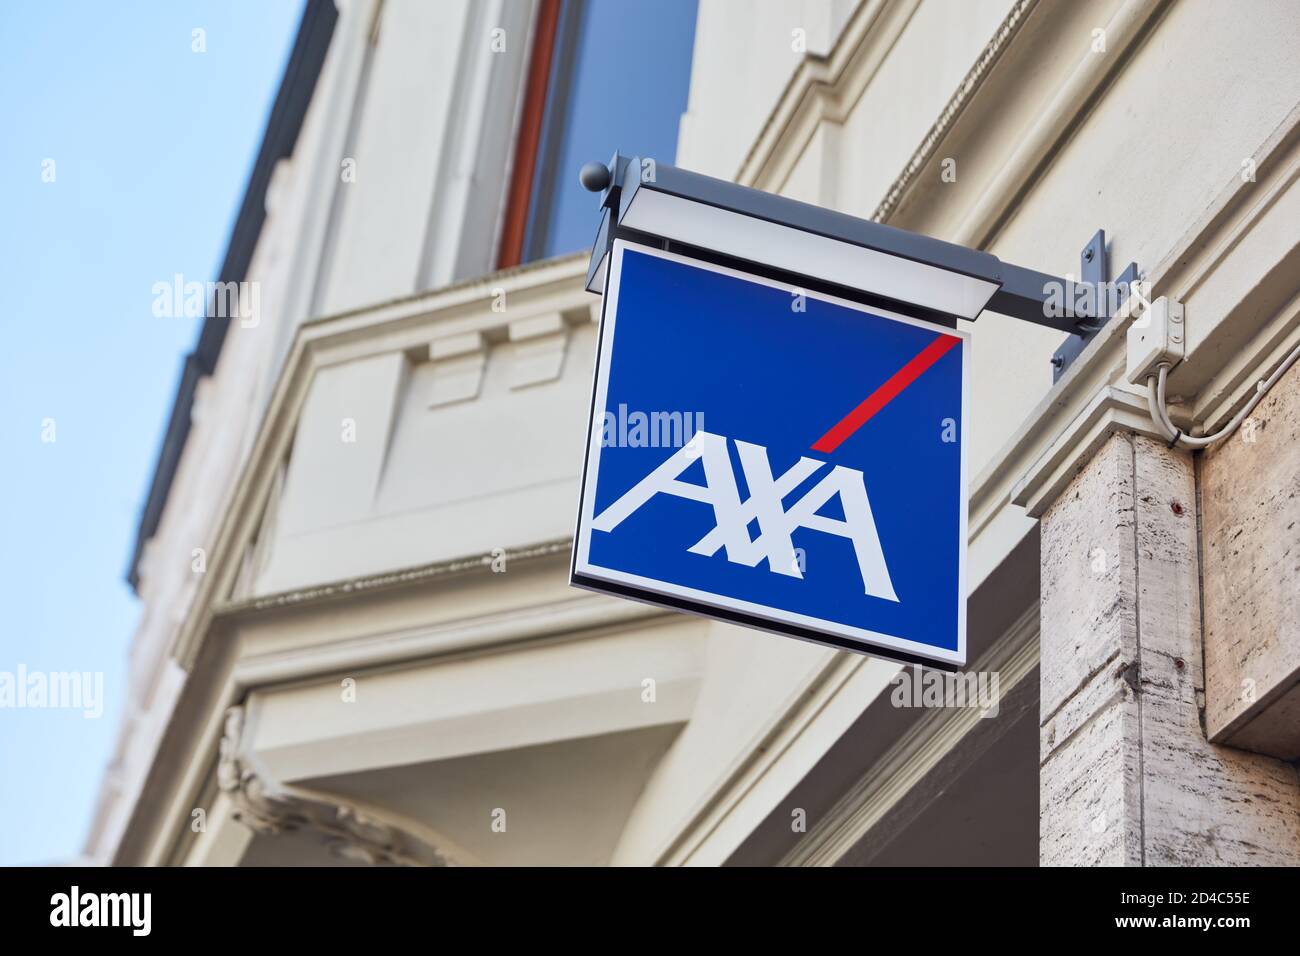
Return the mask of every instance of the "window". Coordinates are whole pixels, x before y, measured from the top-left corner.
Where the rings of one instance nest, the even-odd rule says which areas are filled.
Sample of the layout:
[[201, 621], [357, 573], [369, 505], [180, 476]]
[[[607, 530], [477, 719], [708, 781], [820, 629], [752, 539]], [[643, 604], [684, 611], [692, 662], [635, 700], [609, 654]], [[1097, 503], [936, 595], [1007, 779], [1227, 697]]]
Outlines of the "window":
[[594, 197], [580, 186], [576, 173], [585, 162], [607, 160], [615, 151], [671, 162], [675, 159], [679, 123], [687, 105], [697, 5], [696, 0], [659, 0], [633, 3], [626, 0], [543, 0], [539, 14], [529, 84], [545, 79], [544, 106], [538, 90], [531, 87], [527, 96], [535, 102], [531, 122], [526, 102], [517, 148], [520, 168], [514, 175], [499, 263], [505, 266], [574, 252], [591, 246], [598, 225]]

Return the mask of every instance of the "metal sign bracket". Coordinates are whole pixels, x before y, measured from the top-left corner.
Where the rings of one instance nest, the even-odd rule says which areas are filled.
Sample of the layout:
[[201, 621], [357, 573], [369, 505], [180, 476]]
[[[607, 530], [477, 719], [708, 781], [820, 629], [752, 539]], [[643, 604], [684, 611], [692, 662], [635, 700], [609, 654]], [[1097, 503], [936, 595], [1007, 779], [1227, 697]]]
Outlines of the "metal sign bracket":
[[1132, 261], [1115, 281], [1115, 303], [1111, 301], [1109, 278], [1109, 257], [1104, 229], [1099, 229], [1080, 252], [1080, 284], [1092, 289], [1096, 318], [1080, 325], [1080, 333], [1068, 336], [1052, 356], [1053, 382], [1057, 382], [1072, 362], [1079, 356], [1090, 341], [1112, 317], [1111, 305], [1121, 306], [1130, 293], [1132, 283], [1140, 278], [1137, 264]]

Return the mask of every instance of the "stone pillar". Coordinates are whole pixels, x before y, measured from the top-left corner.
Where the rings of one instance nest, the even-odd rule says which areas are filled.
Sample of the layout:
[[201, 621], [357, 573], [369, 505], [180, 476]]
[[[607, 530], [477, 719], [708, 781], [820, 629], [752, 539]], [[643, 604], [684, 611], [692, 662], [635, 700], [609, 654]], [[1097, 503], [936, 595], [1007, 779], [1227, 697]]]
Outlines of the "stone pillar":
[[1207, 734], [1216, 742], [1300, 762], [1300, 367], [1298, 363], [1274, 386], [1235, 435], [1206, 452], [1201, 464]]
[[1208, 743], [1203, 725], [1204, 696], [1196, 475], [1192, 457], [1150, 438], [1121, 431], [1108, 436], [1041, 516], [1040, 861], [1043, 865], [1300, 865], [1300, 785], [1295, 767], [1279, 759]]

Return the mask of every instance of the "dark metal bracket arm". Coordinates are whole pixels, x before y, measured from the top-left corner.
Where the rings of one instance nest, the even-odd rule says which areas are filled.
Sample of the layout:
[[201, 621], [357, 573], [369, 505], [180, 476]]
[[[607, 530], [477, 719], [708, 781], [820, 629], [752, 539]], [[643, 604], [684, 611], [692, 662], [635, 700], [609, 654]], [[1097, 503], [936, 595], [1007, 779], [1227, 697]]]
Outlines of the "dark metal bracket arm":
[[[1053, 382], [1057, 381], [1093, 338], [1111, 318], [1110, 309], [1111, 304], [1106, 285], [1109, 277], [1108, 257], [1105, 230], [1098, 230], [1083, 249], [1080, 256], [1080, 282], [1093, 288], [1096, 318], [1082, 325], [1079, 330], [1064, 341], [1052, 357]], [[1139, 279], [1140, 274], [1136, 263], [1131, 261], [1116, 281], [1118, 305], [1122, 305], [1133, 283]]]
[[[621, 221], [639, 190], [645, 188], [848, 244], [994, 284], [997, 288], [983, 309], [1071, 334], [1052, 360], [1056, 378], [1109, 317], [1102, 283], [1107, 279], [1104, 232], [1099, 231], [1086, 248], [1080, 283], [1004, 262], [991, 254], [656, 162], [615, 154], [608, 164], [588, 163], [579, 173], [583, 187], [599, 195], [601, 221], [592, 252], [588, 275], [588, 290], [601, 291], [606, 257], [615, 238], [626, 238], [668, 246], [670, 240], [630, 228]], [[957, 318], [976, 317], [916, 308], [916, 304], [885, 299], [886, 304], [952, 326]], [[1094, 308], [1087, 315], [1054, 306], [1090, 301]], [[862, 289], [834, 291], [849, 298], [865, 300]], [[1129, 265], [1120, 281], [1137, 278], [1136, 265]], [[754, 271], [769, 275], [780, 271], [760, 264]], [[710, 250], [691, 250], [708, 257]]]

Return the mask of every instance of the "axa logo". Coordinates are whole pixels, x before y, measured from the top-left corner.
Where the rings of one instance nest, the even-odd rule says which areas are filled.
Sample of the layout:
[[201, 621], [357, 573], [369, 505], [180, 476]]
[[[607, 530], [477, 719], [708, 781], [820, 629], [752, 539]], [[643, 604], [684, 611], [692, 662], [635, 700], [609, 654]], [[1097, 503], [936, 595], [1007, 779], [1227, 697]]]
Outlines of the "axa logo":
[[[769, 572], [803, 579], [803, 573], [791, 537], [797, 529], [803, 528], [848, 539], [852, 544], [866, 595], [898, 602], [880, 541], [861, 471], [836, 465], [787, 509], [783, 500], [828, 464], [805, 456], [778, 477], [773, 475], [766, 447], [734, 439], [749, 495], [742, 502], [725, 437], [700, 430], [686, 446], [682, 447], [596, 517], [591, 526], [596, 531], [611, 532], [658, 494], [663, 494], [711, 505], [716, 524], [706, 535], [688, 548], [690, 553], [710, 557], [723, 550], [728, 561], [754, 568], [766, 559]], [[702, 461], [705, 484], [682, 481], [680, 476], [697, 461]], [[818, 513], [837, 496], [844, 516], [842, 520]], [[751, 539], [748, 527], [757, 519], [759, 534]]]

